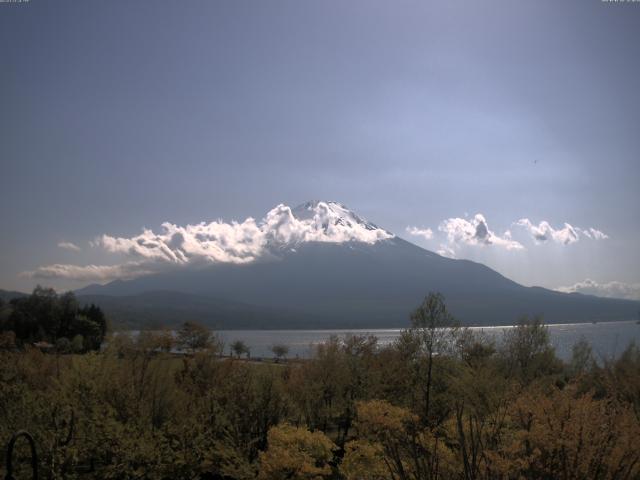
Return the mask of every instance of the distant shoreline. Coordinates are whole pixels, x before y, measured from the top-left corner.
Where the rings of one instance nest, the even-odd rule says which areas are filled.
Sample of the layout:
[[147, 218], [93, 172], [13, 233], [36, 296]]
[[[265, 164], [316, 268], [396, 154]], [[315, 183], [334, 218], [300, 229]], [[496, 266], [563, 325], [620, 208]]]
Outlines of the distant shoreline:
[[[334, 328], [330, 327], [322, 328], [313, 327], [305, 328], [270, 328], [266, 327], [262, 328], [216, 328], [215, 326], [205, 325], [213, 331], [217, 332], [254, 331], [283, 332], [331, 332], [348, 333], [357, 331], [373, 333], [378, 332], [401, 331], [410, 328], [409, 324], [404, 327], [374, 327], [370, 328], [364, 327], [355, 327], [351, 328], [339, 327]], [[595, 322], [565, 322], [561, 323], [545, 322], [545, 326], [551, 327], [589, 325], [608, 324], [638, 324], [638, 320], [604, 320]], [[459, 328], [482, 329], [493, 329], [514, 328], [517, 324], [493, 324], [495, 325], [460, 324]], [[148, 332], [159, 331], [165, 327], [155, 328], [112, 328], [112, 332]], [[166, 327], [172, 330], [180, 325], [177, 324]]]

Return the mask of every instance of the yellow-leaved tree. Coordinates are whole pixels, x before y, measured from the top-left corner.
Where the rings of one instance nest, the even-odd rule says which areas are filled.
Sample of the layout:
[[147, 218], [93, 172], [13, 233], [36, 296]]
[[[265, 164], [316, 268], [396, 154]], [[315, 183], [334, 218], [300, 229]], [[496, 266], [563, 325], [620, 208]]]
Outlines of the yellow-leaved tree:
[[263, 480], [279, 480], [284, 478], [294, 480], [319, 480], [331, 477], [332, 470], [329, 464], [333, 457], [334, 444], [321, 432], [311, 432], [305, 428], [299, 428], [285, 423], [271, 428], [267, 438], [268, 446], [266, 451], [260, 453], [259, 459], [260, 465], [258, 479]]
[[344, 458], [339, 469], [348, 480], [366, 480], [399, 479], [415, 480], [449, 478], [460, 472], [455, 465], [455, 456], [442, 435], [437, 435], [428, 428], [423, 428], [417, 415], [404, 408], [394, 406], [382, 399], [358, 403], [356, 428], [360, 439], [347, 443]]
[[576, 395], [575, 388], [569, 387], [562, 390], [556, 389], [549, 394], [534, 388], [524, 393], [515, 401], [510, 410], [511, 433], [505, 436], [505, 441], [500, 451], [492, 454], [494, 460], [493, 465], [503, 467], [496, 474], [517, 474], [525, 478], [546, 478], [569, 479], [579, 478], [600, 479], [619, 479], [640, 478], [640, 423], [629, 406], [609, 398], [597, 399], [590, 395]]

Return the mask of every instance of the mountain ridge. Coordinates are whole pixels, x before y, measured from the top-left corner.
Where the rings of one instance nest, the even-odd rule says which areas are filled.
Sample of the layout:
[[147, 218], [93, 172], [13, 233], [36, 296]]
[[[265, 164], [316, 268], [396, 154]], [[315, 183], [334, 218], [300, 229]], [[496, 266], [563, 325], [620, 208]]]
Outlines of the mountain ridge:
[[[79, 296], [100, 293], [112, 296], [138, 295], [167, 288], [203, 297], [213, 297], [232, 302], [244, 303], [259, 308], [299, 312], [299, 316], [286, 323], [293, 328], [317, 328], [319, 324], [331, 329], [346, 325], [350, 328], [407, 327], [410, 313], [430, 290], [442, 292], [451, 311], [465, 325], [496, 325], [513, 324], [523, 315], [543, 315], [548, 323], [564, 323], [632, 319], [640, 306], [639, 302], [562, 293], [538, 287], [524, 287], [482, 264], [466, 260], [448, 259], [396, 237], [371, 244], [359, 243], [307, 243], [281, 253], [279, 258], [239, 265], [221, 264], [193, 271], [184, 269], [106, 285], [97, 289], [79, 290]], [[266, 321], [252, 324], [255, 328], [270, 328]]]
[[117, 324], [131, 328], [194, 320], [219, 328], [377, 328], [408, 326], [410, 313], [431, 290], [442, 293], [451, 312], [462, 323], [468, 325], [510, 325], [525, 315], [542, 315], [547, 323], [565, 323], [633, 319], [640, 308], [640, 302], [563, 293], [539, 287], [524, 287], [483, 264], [468, 260], [447, 258], [418, 246], [366, 220], [340, 203], [315, 200], [304, 203], [292, 209], [284, 204], [276, 205], [259, 223], [250, 218], [241, 223], [212, 222], [182, 227], [166, 223], [162, 235], [146, 229], [140, 236], [129, 238], [106, 238], [111, 248], [157, 267], [156, 272], [129, 279], [118, 279], [103, 285], [95, 284], [76, 290], [79, 301], [99, 304]]

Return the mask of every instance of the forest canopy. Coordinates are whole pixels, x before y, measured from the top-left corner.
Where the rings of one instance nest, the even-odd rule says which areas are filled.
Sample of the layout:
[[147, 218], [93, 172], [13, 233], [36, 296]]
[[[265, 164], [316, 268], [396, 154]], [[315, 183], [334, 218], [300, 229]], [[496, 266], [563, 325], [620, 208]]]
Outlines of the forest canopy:
[[48, 344], [62, 352], [99, 350], [107, 332], [107, 320], [102, 310], [94, 304], [81, 306], [72, 291], [58, 295], [55, 290], [38, 286], [34, 290], [31, 295], [12, 299], [7, 303], [0, 303], [0, 346], [5, 348], [20, 347], [36, 343]]

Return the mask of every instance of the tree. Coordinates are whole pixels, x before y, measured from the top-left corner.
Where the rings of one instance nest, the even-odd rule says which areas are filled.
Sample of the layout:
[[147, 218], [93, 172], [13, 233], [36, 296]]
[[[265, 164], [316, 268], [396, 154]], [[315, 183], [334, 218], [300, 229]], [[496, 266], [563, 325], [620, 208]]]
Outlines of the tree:
[[68, 353], [72, 351], [72, 345], [71, 341], [67, 338], [65, 337], [61, 337], [57, 339], [55, 346], [57, 352], [62, 353]]
[[319, 480], [331, 477], [332, 472], [329, 462], [333, 457], [334, 444], [321, 432], [311, 432], [304, 428], [297, 428], [287, 424], [283, 424], [270, 429], [268, 435], [268, 449], [260, 454], [259, 480], [279, 480], [283, 479], [302, 480]]
[[248, 346], [241, 340], [235, 340], [235, 341], [231, 343], [230, 347], [233, 353], [235, 353], [239, 359], [241, 355], [246, 354], [248, 358], [250, 354], [250, 350]]
[[423, 384], [424, 396], [423, 416], [426, 422], [429, 416], [433, 369], [433, 361], [434, 355], [444, 353], [453, 346], [454, 340], [457, 333], [457, 323], [447, 309], [444, 301], [444, 297], [439, 293], [430, 292], [418, 308], [411, 314], [411, 333], [416, 336], [422, 348], [422, 352], [426, 357], [426, 378]]
[[386, 480], [390, 478], [390, 465], [386, 460], [384, 448], [380, 443], [363, 440], [352, 440], [346, 444], [344, 457], [340, 465], [340, 471], [347, 480]]
[[[72, 338], [76, 335], [82, 335], [85, 340], [83, 350], [99, 350], [107, 331], [107, 324], [105, 316], [101, 309], [94, 305], [87, 307], [80, 308], [77, 300], [73, 292], [69, 292], [59, 295], [53, 290], [37, 286], [31, 295], [27, 297], [12, 299], [10, 313], [7, 318], [0, 322], [0, 331], [13, 330], [18, 341], [22, 344], [26, 344], [36, 341], [46, 341], [53, 344], [61, 337]], [[7, 315], [3, 312], [2, 319]]]
[[181, 349], [193, 352], [197, 350], [205, 349], [211, 347], [212, 343], [212, 335], [209, 329], [197, 323], [188, 321], [183, 324], [177, 334], [177, 344]]
[[569, 374], [574, 377], [583, 374], [596, 365], [591, 346], [583, 336], [581, 339], [572, 346], [572, 356], [568, 366]]
[[78, 334], [73, 337], [73, 338], [71, 342], [71, 346], [72, 350], [76, 353], [80, 353], [84, 351], [85, 350], [84, 339], [82, 335]]
[[518, 378], [522, 384], [527, 384], [536, 378], [560, 371], [561, 365], [555, 354], [554, 348], [551, 344], [548, 329], [544, 324], [541, 317], [535, 317], [531, 319], [523, 317], [514, 328], [505, 330], [502, 348], [502, 354], [507, 374]]
[[0, 350], [13, 350], [16, 345], [16, 336], [14, 332], [10, 330], [6, 331], [0, 333]]
[[8, 330], [8, 321], [11, 314], [11, 305], [6, 302], [0, 296], [0, 332]]
[[165, 353], [169, 353], [173, 347], [175, 342], [172, 332], [166, 329], [163, 329], [158, 332], [154, 331], [141, 331], [135, 340], [135, 348], [141, 351], [149, 354], [153, 354], [161, 352]]
[[640, 436], [640, 424], [629, 405], [622, 404], [610, 398], [597, 399], [590, 395], [578, 395], [572, 386], [560, 390], [555, 388], [548, 394], [536, 386], [529, 388], [511, 404], [510, 418], [514, 432], [504, 438], [505, 443], [499, 451], [491, 455], [494, 459], [493, 464], [501, 470], [493, 473], [489, 478], [627, 479], [640, 477], [640, 452], [637, 447]]
[[77, 335], [81, 335], [84, 339], [84, 348], [87, 350], [99, 350], [103, 338], [100, 325], [82, 314], [76, 314], [70, 324], [69, 332]]
[[314, 345], [315, 354], [312, 362], [306, 362], [289, 372], [291, 376], [289, 384], [295, 389], [293, 399], [305, 419], [308, 426], [311, 430], [320, 429], [328, 432], [329, 424], [339, 419], [344, 411], [344, 397], [347, 371], [343, 361], [344, 356], [340, 339], [336, 336], [331, 336], [327, 341]]
[[634, 341], [626, 348], [617, 360], [605, 360], [602, 374], [604, 375], [605, 388], [633, 406], [636, 416], [640, 419], [640, 348]]
[[426, 480], [442, 478], [459, 478], [459, 470], [455, 465], [455, 458], [451, 449], [428, 428], [421, 428], [418, 417], [405, 408], [394, 406], [383, 400], [373, 400], [366, 402], [359, 402], [357, 407], [358, 415], [356, 426], [358, 433], [358, 439], [347, 443], [345, 456], [340, 468], [348, 480], [379, 480], [386, 478], [408, 480]]
[[97, 306], [93, 304], [86, 306], [79, 310], [79, 313], [85, 316], [89, 319], [97, 324], [99, 328], [100, 333], [103, 338], [106, 334], [108, 329], [108, 323], [105, 315], [101, 309]]
[[472, 331], [468, 328], [464, 328], [460, 332], [457, 342], [457, 351], [460, 358], [468, 368], [477, 369], [482, 367], [492, 360], [496, 352], [496, 349], [493, 340]]
[[156, 334], [155, 338], [156, 337], [155, 341], [159, 350], [165, 353], [169, 353], [172, 349], [175, 343], [175, 340], [172, 331], [166, 328], [162, 328], [160, 332]]
[[[52, 332], [55, 338], [62, 337], [69, 337], [73, 332], [85, 335], [85, 332], [81, 331], [74, 331], [73, 323], [78, 315], [82, 315], [86, 317], [83, 312], [80, 311], [78, 302], [73, 292], [67, 292], [57, 297], [56, 305], [54, 307], [56, 314], [55, 326]], [[95, 328], [96, 332], [99, 332], [99, 328]]]
[[289, 347], [287, 345], [281, 344], [276, 344], [271, 347], [271, 350], [276, 357], [278, 361], [284, 358], [288, 355], [289, 351]]

